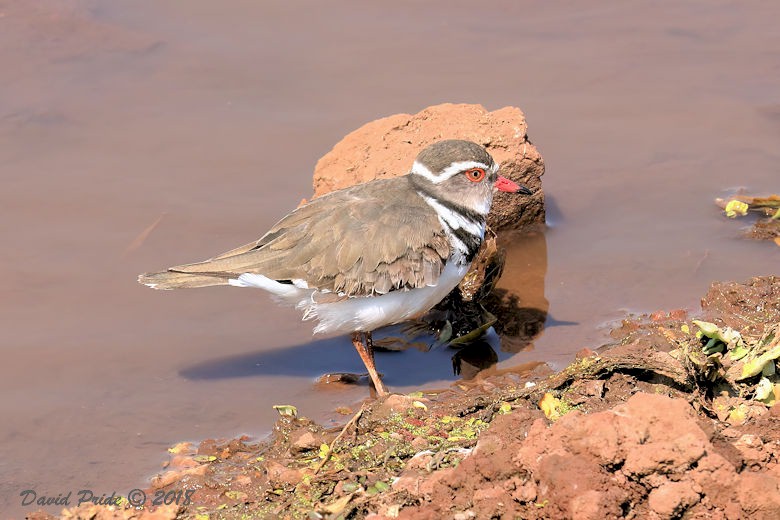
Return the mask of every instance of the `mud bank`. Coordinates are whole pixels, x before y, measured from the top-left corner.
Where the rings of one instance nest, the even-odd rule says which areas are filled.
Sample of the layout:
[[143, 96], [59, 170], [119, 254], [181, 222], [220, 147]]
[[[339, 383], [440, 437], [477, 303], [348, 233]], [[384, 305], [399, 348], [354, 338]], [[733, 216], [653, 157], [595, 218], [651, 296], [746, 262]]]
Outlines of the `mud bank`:
[[[269, 439], [258, 443], [246, 438], [185, 443], [172, 447], [163, 471], [152, 479], [144, 508], [131, 507], [126, 498], [119, 507], [85, 506], [63, 511], [60, 518], [96, 519], [247, 518], [584, 518], [777, 518], [780, 514], [780, 414], [773, 395], [759, 401], [754, 383], [776, 367], [772, 358], [763, 373], [731, 384], [723, 371], [708, 372], [692, 361], [704, 342], [696, 335], [693, 317], [681, 309], [627, 318], [611, 333], [615, 341], [594, 351], [584, 349], [576, 362], [557, 374], [540, 364], [485, 374], [437, 393], [396, 395], [339, 412], [352, 416], [344, 426], [328, 430], [304, 418], [282, 415]], [[765, 357], [777, 347], [777, 328], [780, 321], [780, 277], [759, 277], [743, 283], [715, 283], [702, 300], [702, 308], [695, 318], [739, 331], [746, 344], [760, 340]], [[149, 506], [154, 496], [170, 497], [170, 505]], [[30, 516], [39, 520], [55, 518], [42, 513]], [[191, 489], [189, 505], [179, 499]], [[724, 365], [726, 357], [706, 357]]]

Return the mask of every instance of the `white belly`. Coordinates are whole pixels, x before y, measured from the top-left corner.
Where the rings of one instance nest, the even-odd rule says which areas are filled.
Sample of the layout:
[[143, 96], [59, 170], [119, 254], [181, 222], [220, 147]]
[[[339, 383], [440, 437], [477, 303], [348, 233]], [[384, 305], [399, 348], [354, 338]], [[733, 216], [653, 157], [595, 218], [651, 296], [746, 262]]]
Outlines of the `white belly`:
[[229, 280], [230, 285], [242, 287], [256, 287], [269, 291], [279, 299], [304, 311], [304, 320], [315, 318], [319, 321], [314, 329], [314, 333], [345, 333], [357, 331], [372, 331], [383, 326], [404, 322], [414, 318], [429, 310], [439, 302], [453, 289], [458, 285], [469, 269], [469, 263], [460, 263], [460, 259], [450, 258], [441, 274], [437, 284], [407, 291], [392, 291], [385, 294], [367, 297], [355, 297], [324, 303], [317, 303], [318, 291], [294, 285], [279, 283], [264, 276], [255, 274], [241, 274], [237, 280]]

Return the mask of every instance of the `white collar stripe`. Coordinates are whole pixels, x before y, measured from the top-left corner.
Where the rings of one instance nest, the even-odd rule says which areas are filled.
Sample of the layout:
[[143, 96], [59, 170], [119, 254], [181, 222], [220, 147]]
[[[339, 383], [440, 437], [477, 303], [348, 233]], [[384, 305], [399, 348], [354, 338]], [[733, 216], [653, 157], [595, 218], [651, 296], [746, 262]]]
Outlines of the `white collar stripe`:
[[431, 197], [421, 194], [426, 203], [430, 205], [435, 210], [441, 222], [452, 230], [461, 229], [474, 236], [484, 238], [485, 227], [483, 222], [477, 222], [466, 217], [446, 207]]

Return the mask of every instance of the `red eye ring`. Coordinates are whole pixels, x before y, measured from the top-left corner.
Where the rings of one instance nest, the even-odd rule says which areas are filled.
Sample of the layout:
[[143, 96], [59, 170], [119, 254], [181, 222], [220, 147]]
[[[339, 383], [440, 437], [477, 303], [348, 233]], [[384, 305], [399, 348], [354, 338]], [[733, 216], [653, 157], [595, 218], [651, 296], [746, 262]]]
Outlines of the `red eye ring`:
[[465, 171], [464, 173], [469, 180], [473, 182], [480, 182], [485, 178], [486, 174], [485, 170], [481, 168], [472, 168]]

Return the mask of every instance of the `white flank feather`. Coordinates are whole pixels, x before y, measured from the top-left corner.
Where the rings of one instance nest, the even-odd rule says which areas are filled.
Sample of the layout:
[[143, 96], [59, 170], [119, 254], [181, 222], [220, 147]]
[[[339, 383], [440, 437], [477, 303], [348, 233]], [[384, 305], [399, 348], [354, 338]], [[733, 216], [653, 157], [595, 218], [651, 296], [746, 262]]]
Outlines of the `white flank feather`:
[[292, 284], [280, 283], [263, 275], [248, 273], [241, 274], [238, 278], [229, 280], [230, 286], [259, 288], [269, 292], [279, 301], [296, 307], [304, 312], [304, 320], [317, 319], [318, 323], [314, 329], [314, 333], [345, 333], [357, 331], [371, 331], [383, 326], [404, 322], [414, 318], [429, 310], [446, 296], [461, 280], [468, 270], [470, 264], [464, 261], [463, 256], [456, 252], [448, 261], [435, 286], [428, 286], [405, 291], [392, 291], [385, 294], [360, 297], [351, 297], [321, 303], [317, 303], [317, 295], [322, 293], [313, 289], [305, 289]]

